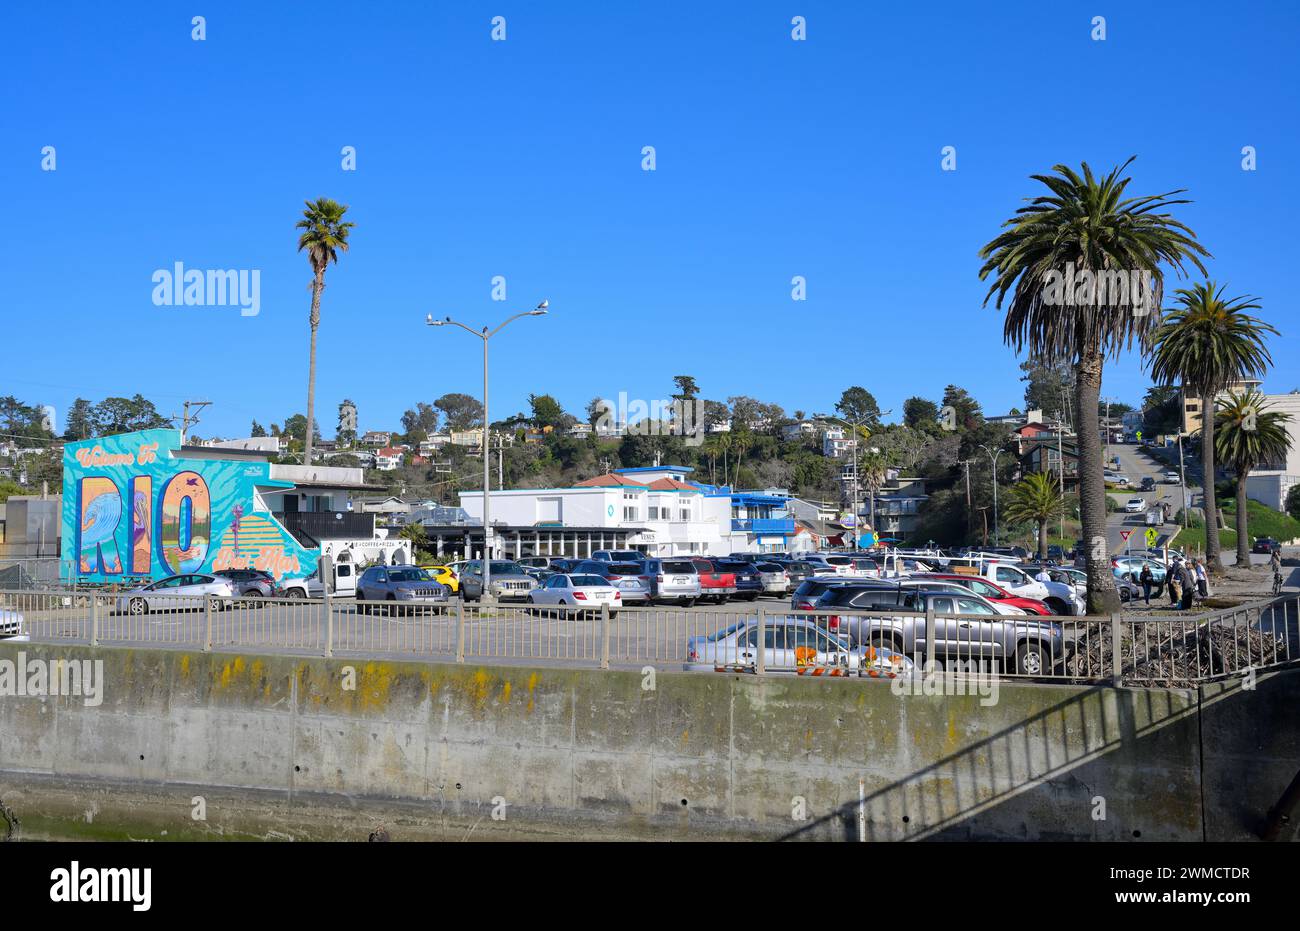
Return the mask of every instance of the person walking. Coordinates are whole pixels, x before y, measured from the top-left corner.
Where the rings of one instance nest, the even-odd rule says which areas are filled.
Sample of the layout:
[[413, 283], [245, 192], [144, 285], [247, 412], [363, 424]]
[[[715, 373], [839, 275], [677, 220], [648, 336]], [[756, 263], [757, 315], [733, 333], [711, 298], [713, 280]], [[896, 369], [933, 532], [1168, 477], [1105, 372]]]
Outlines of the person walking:
[[1273, 590], [1274, 594], [1280, 593], [1282, 585], [1282, 565], [1280, 549], [1273, 549], [1270, 558], [1270, 566], [1272, 571], [1273, 581]]
[[1200, 597], [1203, 599], [1209, 597], [1208, 576], [1203, 559], [1197, 559], [1195, 566], [1195, 574], [1196, 582]]
[[1178, 608], [1181, 598], [1181, 586], [1179, 574], [1179, 563], [1176, 558], [1167, 568], [1166, 577], [1166, 584], [1168, 591], [1171, 607]]
[[1149, 565], [1144, 563], [1140, 575], [1139, 579], [1143, 592], [1144, 603], [1148, 606], [1150, 605], [1150, 593], [1154, 578]]
[[1185, 611], [1192, 608], [1196, 592], [1196, 579], [1191, 567], [1187, 561], [1183, 561], [1180, 565], [1179, 573], [1181, 586], [1183, 590], [1180, 608]]

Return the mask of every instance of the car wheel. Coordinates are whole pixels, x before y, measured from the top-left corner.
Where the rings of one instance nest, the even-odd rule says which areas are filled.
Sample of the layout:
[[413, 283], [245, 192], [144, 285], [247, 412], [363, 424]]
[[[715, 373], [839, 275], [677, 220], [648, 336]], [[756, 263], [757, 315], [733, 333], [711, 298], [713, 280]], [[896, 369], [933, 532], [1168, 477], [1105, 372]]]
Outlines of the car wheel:
[[1025, 675], [1035, 676], [1044, 674], [1047, 666], [1046, 654], [1042, 647], [1035, 644], [1023, 643], [1016, 648], [1016, 672]]
[[690, 608], [695, 606], [698, 600], [694, 598], [689, 598], [691, 599], [686, 599], [683, 603], [685, 607]]
[[291, 599], [305, 599], [305, 593], [302, 589], [294, 587], [287, 592], [287, 597]]
[[140, 616], [147, 614], [149, 610], [147, 602], [142, 598], [132, 598], [128, 605], [128, 610], [131, 615]]

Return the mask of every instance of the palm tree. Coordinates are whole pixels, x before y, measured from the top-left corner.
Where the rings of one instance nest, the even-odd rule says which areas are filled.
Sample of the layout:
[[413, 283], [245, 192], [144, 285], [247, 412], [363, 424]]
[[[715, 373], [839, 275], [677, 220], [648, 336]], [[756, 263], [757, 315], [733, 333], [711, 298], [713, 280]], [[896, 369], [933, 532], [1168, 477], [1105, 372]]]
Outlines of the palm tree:
[[327, 198], [320, 198], [315, 201], [307, 201], [303, 217], [295, 226], [304, 231], [299, 238], [298, 251], [307, 250], [313, 273], [311, 309], [309, 318], [311, 332], [308, 394], [306, 416], [307, 428], [303, 464], [310, 465], [312, 461], [313, 439], [311, 426], [314, 422], [314, 406], [317, 334], [320, 318], [320, 297], [324, 287], [325, 270], [329, 263], [337, 261], [339, 251], [348, 251], [348, 234], [355, 224], [342, 219], [348, 207]]
[[1239, 379], [1261, 375], [1272, 360], [1264, 342], [1264, 333], [1278, 334], [1274, 328], [1245, 312], [1261, 308], [1253, 297], [1223, 298], [1223, 288], [1216, 288], [1214, 282], [1208, 281], [1176, 292], [1177, 308], [1167, 311], [1152, 339], [1151, 363], [1153, 380], [1170, 385], [1176, 380], [1200, 398], [1202, 427], [1201, 431], [1207, 568], [1216, 574], [1221, 568], [1217, 502], [1215, 496], [1216, 455], [1214, 397]]
[[869, 450], [861, 458], [858, 468], [859, 477], [867, 494], [868, 510], [871, 517], [871, 530], [876, 532], [874, 504], [876, 493], [883, 485], [887, 476], [888, 462], [885, 456], [876, 450]]
[[1244, 567], [1250, 566], [1246, 488], [1249, 474], [1263, 462], [1285, 460], [1291, 440], [1286, 424], [1288, 418], [1281, 411], [1264, 411], [1265, 397], [1252, 389], [1244, 392], [1230, 392], [1227, 397], [1217, 400], [1214, 416], [1216, 427], [1214, 437], [1218, 458], [1235, 471], [1236, 508], [1237, 566]]
[[[1159, 307], [1163, 296], [1162, 262], [1182, 273], [1188, 261], [1203, 271], [1199, 257], [1208, 255], [1191, 230], [1162, 210], [1188, 201], [1172, 197], [1183, 192], [1124, 198], [1129, 179], [1121, 176], [1132, 158], [1103, 177], [1095, 177], [1086, 162], [1081, 175], [1065, 165], [1054, 166], [1055, 174], [1031, 176], [1051, 192], [1033, 199], [1003, 224], [1004, 231], [981, 249], [980, 279], [994, 276], [984, 304], [995, 295], [998, 309], [1010, 293], [1004, 324], [1004, 341], [1041, 362], [1073, 364], [1076, 384], [1074, 395], [1079, 451], [1081, 515], [1087, 549], [1088, 613], [1110, 613], [1120, 604], [1105, 547], [1106, 517], [1098, 405], [1103, 363], [1147, 336], [1156, 324], [1150, 309]], [[1129, 273], [1147, 283], [1146, 299], [1135, 307], [1124, 289], [1112, 287], [1061, 294], [1060, 278], [1069, 272], [1078, 278]]]
[[752, 447], [753, 443], [753, 438], [748, 429], [743, 429], [735, 432], [731, 439], [731, 446], [736, 452], [735, 482], [739, 483], [741, 465], [744, 453]]
[[1009, 500], [1003, 515], [1011, 522], [1031, 522], [1037, 524], [1038, 556], [1041, 561], [1047, 558], [1047, 524], [1060, 517], [1064, 506], [1064, 500], [1058, 482], [1048, 472], [1032, 472], [1008, 490]]
[[716, 444], [723, 457], [724, 466], [723, 473], [723, 485], [728, 485], [728, 454], [732, 446], [732, 440], [730, 431], [726, 431], [716, 434]]

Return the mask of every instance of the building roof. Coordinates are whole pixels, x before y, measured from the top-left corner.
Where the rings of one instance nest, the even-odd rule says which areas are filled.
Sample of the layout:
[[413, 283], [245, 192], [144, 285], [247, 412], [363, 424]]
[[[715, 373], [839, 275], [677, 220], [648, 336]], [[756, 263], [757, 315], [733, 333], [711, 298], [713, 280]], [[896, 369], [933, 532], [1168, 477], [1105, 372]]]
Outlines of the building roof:
[[690, 473], [694, 471], [693, 467], [689, 467], [674, 465], [664, 465], [660, 466], [624, 468], [613, 470], [615, 474], [624, 474], [667, 471], [675, 472]]
[[574, 487], [631, 487], [644, 488], [649, 487], [644, 483], [612, 473], [607, 473], [576, 482]]
[[396, 456], [400, 457], [404, 451], [403, 449], [395, 447], [384, 447], [376, 451], [376, 455], [392, 457]]
[[680, 491], [697, 492], [700, 490], [696, 486], [671, 478], [664, 477], [651, 482], [648, 486], [651, 490], [666, 491]]

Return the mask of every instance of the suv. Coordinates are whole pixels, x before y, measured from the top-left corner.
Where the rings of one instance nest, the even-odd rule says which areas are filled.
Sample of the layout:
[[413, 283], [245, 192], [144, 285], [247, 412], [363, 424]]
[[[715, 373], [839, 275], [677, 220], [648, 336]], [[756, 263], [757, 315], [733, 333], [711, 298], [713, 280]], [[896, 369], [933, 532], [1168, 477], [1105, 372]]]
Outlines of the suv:
[[720, 604], [726, 601], [728, 597], [736, 592], [736, 579], [733, 571], [722, 569], [718, 560], [697, 557], [691, 560], [697, 568], [701, 591], [700, 600], [711, 599]]
[[650, 600], [658, 602], [677, 601], [688, 607], [694, 605], [701, 593], [699, 570], [691, 560], [684, 558], [670, 559], [648, 559], [643, 563], [650, 586]]
[[446, 606], [448, 599], [447, 588], [434, 580], [428, 573], [415, 565], [372, 566], [366, 569], [358, 580], [355, 594], [358, 613], [369, 613], [372, 607], [371, 602], [382, 602], [385, 611], [405, 613], [418, 607], [430, 609], [437, 612]]
[[805, 579], [795, 589], [791, 599], [791, 610], [816, 610], [819, 599], [829, 590], [852, 584], [861, 589], [863, 580], [825, 576], [813, 576]]
[[251, 569], [229, 569], [213, 572], [215, 576], [229, 580], [238, 597], [249, 598], [257, 598], [262, 597], [271, 598], [280, 596], [283, 592], [272, 575], [266, 571]]
[[727, 559], [714, 560], [714, 564], [717, 569], [725, 573], [731, 573], [734, 577], [734, 598], [755, 601], [764, 591], [764, 584], [761, 574], [754, 563], [738, 560]]
[[651, 579], [645, 563], [639, 561], [631, 562], [611, 562], [593, 558], [582, 562], [571, 572], [576, 575], [595, 575], [604, 579], [619, 592], [624, 605], [650, 602], [652, 587]]
[[[927, 653], [925, 611], [930, 610], [941, 617], [935, 617], [935, 658], [943, 667], [958, 661], [982, 660], [999, 663], [1009, 670], [1026, 675], [1042, 675], [1066, 660], [1064, 638], [1060, 625], [1027, 615], [1003, 616], [980, 597], [952, 592], [907, 588], [894, 589], [879, 588], [861, 590], [843, 607], [874, 612], [870, 615], [831, 616], [828, 628], [848, 637], [855, 645], [881, 646], [919, 659]], [[910, 612], [906, 615], [890, 615], [894, 611]]]
[[[537, 581], [516, 562], [505, 560], [492, 560], [490, 565], [491, 573], [491, 595], [500, 601], [526, 601], [529, 594], [537, 585]], [[472, 560], [454, 565], [459, 579], [461, 596], [466, 601], [479, 601], [483, 596], [483, 573], [482, 560]]]
[[1156, 479], [1152, 476], [1148, 475], [1143, 477], [1140, 484], [1140, 490], [1149, 492], [1155, 490], [1157, 484]]
[[590, 559], [606, 562], [636, 562], [645, 558], [645, 554], [636, 550], [600, 550], [591, 554]]

